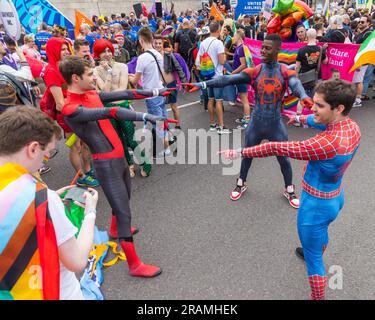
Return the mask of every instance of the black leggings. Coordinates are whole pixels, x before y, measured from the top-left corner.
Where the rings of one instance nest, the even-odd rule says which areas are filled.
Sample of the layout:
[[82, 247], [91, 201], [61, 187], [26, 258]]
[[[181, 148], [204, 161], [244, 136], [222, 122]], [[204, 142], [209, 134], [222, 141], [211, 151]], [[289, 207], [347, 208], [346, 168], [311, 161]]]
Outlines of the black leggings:
[[[262, 140], [266, 139], [270, 141], [288, 141], [288, 135], [284, 124], [281, 119], [277, 120], [264, 118], [260, 119], [253, 117], [250, 122], [246, 130], [245, 137], [245, 147], [251, 147], [260, 144]], [[278, 156], [277, 159], [280, 165], [281, 171], [283, 175], [284, 179], [285, 187], [286, 187], [292, 184], [292, 170], [289, 158], [287, 157]], [[246, 180], [253, 158], [243, 158], [241, 165], [240, 177], [243, 181], [247, 181]]]
[[114, 158], [110, 159], [94, 160], [93, 164], [94, 164], [95, 173], [102, 187], [104, 193], [111, 207], [113, 212], [117, 219], [118, 233], [120, 239], [132, 240], [131, 230], [130, 232], [131, 222], [130, 197], [131, 197], [131, 180], [128, 166], [124, 157], [120, 158]]

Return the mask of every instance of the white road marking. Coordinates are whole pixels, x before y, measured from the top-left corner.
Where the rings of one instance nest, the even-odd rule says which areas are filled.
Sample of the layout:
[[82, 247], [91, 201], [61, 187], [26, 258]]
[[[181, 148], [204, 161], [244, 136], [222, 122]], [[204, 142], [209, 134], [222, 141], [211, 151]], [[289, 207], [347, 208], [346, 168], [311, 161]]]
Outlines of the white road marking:
[[[197, 101], [182, 105], [176, 107], [179, 109], [180, 109], [196, 104], [200, 103], [200, 100], [197, 100]], [[166, 110], [168, 111], [168, 112], [173, 110], [170, 108]]]

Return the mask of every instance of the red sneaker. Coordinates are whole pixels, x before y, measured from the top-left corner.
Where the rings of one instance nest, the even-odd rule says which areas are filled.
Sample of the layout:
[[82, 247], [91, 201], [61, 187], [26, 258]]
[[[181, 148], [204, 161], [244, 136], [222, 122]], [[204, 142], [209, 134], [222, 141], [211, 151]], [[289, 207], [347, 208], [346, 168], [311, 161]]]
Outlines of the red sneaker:
[[297, 197], [295, 193], [295, 189], [294, 185], [291, 185], [286, 188], [284, 192], [284, 196], [287, 198], [289, 203], [293, 208], [298, 209], [300, 206], [300, 201], [298, 197]]
[[230, 199], [234, 201], [235, 201], [239, 200], [243, 193], [247, 190], [247, 186], [246, 182], [242, 182], [244, 181], [240, 178], [237, 179], [237, 184], [236, 186], [230, 194]]

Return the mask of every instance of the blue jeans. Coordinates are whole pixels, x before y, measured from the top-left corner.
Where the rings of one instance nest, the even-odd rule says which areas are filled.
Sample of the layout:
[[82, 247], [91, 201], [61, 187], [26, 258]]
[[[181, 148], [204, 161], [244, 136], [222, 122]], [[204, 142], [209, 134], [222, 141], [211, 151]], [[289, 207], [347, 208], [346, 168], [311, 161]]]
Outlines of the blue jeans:
[[368, 65], [364, 76], [363, 85], [362, 96], [366, 95], [370, 84], [373, 78], [374, 66], [375, 65]]
[[[154, 115], [167, 118], [167, 113], [165, 103], [165, 98], [163, 97], [158, 96], [150, 99], [145, 99], [146, 103], [147, 111], [148, 113]], [[156, 128], [156, 132], [160, 137], [164, 137], [166, 136], [166, 132], [164, 129], [164, 125], [161, 126], [157, 127]], [[155, 124], [153, 124], [153, 128], [155, 128]]]
[[218, 101], [223, 100], [223, 88], [217, 88], [209, 87], [207, 88], [208, 94], [208, 98], [211, 99], [220, 100]]

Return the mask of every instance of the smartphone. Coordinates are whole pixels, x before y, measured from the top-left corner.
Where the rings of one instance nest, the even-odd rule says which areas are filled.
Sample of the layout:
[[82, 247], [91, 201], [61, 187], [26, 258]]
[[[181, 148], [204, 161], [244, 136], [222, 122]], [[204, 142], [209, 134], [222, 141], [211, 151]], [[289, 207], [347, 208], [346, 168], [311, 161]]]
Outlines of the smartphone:
[[87, 188], [81, 187], [74, 187], [70, 189], [69, 189], [67, 193], [64, 198], [64, 200], [70, 200], [79, 202], [83, 204], [85, 204], [86, 200], [84, 196], [83, 196], [85, 192], [88, 192]]

